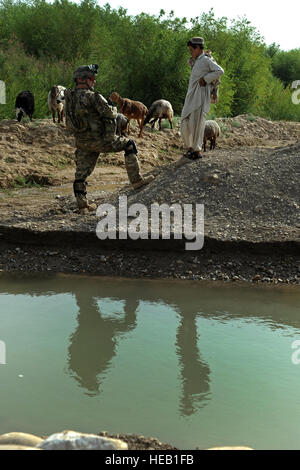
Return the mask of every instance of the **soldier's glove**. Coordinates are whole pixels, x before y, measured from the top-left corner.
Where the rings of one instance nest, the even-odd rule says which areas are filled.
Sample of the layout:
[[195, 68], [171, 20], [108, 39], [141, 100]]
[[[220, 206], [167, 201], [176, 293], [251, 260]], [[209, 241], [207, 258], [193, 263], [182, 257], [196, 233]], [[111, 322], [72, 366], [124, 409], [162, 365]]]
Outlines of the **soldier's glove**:
[[125, 156], [133, 153], [136, 154], [138, 153], [136, 145], [134, 141], [130, 139], [126, 144], [125, 149]]

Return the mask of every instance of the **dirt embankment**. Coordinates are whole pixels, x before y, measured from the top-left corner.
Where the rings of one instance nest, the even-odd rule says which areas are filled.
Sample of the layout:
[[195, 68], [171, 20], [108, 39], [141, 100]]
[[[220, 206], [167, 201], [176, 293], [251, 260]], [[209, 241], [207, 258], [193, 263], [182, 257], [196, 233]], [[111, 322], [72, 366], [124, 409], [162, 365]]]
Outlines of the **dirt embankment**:
[[[66, 129], [64, 125], [53, 124], [50, 119], [19, 123], [13, 120], [0, 120], [0, 188], [4, 189], [34, 186], [57, 185], [73, 181], [74, 165], [74, 138]], [[155, 132], [155, 138], [151, 130], [145, 131], [143, 139], [138, 139], [136, 130], [132, 125], [133, 131], [132, 136], [136, 139], [139, 151], [139, 160], [144, 170], [176, 159], [180, 154], [181, 141], [178, 130], [162, 133]], [[99, 165], [103, 166], [124, 168], [124, 159], [123, 152], [112, 154], [102, 154], [99, 159]]]
[[[5, 189], [33, 185], [55, 185], [72, 181], [74, 169], [74, 138], [67, 131], [64, 125], [53, 124], [50, 119], [19, 123], [14, 120], [0, 120], [0, 187]], [[279, 121], [275, 122], [249, 115], [243, 115], [232, 118], [217, 119], [221, 129], [221, 136], [218, 141], [218, 148], [223, 149], [235, 149], [241, 147], [256, 147], [273, 148], [295, 143], [300, 137], [300, 123]], [[133, 127], [132, 137], [136, 139], [139, 152], [139, 160], [144, 171], [177, 160], [182, 152], [182, 142], [178, 127], [172, 130], [165, 128], [163, 132], [153, 131], [147, 125], [142, 139], [137, 138], [138, 131]], [[98, 164], [124, 168], [124, 158], [122, 153], [102, 155]]]
[[[0, 122], [0, 173], [1, 241], [7, 248], [0, 261], [0, 269], [51, 270], [73, 272], [84, 271], [102, 274], [147, 276], [152, 277], [177, 277], [185, 279], [255, 280], [299, 282], [299, 269], [295, 252], [299, 244], [299, 202], [298, 181], [300, 145], [300, 123], [288, 122], [272, 122], [246, 115], [228, 119], [218, 119], [222, 132], [214, 151], [207, 151], [203, 159], [177, 166], [183, 150], [179, 129], [165, 129], [161, 132], [145, 127], [143, 138], [138, 139], [136, 127], [131, 135], [137, 142], [142, 173], [153, 172], [157, 177], [150, 185], [136, 192], [129, 187], [122, 153], [101, 155], [96, 169], [89, 179], [88, 196], [98, 203], [107, 202], [117, 204], [119, 195], [127, 195], [128, 205], [138, 202], [149, 208], [153, 202], [172, 204], [205, 204], [205, 248], [199, 252], [171, 253], [172, 247], [165, 243], [168, 254], [137, 255], [134, 250], [141, 248], [138, 244], [126, 247], [127, 255], [116, 253], [113, 247], [104, 247], [95, 236], [95, 228], [99, 219], [94, 215], [83, 216], [77, 213], [72, 190], [74, 171], [74, 141], [64, 127], [45, 120], [22, 124], [5, 120]], [[99, 259], [87, 253], [91, 239], [100, 252]], [[32, 243], [46, 244], [48, 248], [32, 249]], [[17, 250], [8, 248], [13, 241]]]

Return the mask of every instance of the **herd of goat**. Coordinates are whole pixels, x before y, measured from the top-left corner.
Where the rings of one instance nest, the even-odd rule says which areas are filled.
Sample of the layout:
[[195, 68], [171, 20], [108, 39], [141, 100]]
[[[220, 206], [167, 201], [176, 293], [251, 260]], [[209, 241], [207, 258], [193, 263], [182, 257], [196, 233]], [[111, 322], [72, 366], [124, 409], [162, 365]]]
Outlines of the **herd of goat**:
[[[159, 125], [159, 130], [161, 130], [161, 122], [163, 118], [169, 121], [171, 129], [173, 128], [172, 122], [174, 113], [170, 102], [163, 99], [157, 100], [153, 102], [149, 109], [141, 102], [132, 100], [127, 98], [122, 98], [117, 92], [113, 92], [109, 98], [109, 102], [117, 104], [119, 108], [116, 121], [117, 127], [117, 134], [123, 136], [130, 133], [130, 120], [136, 120], [140, 130], [139, 137], [142, 137], [143, 128], [148, 122], [153, 129], [157, 120]], [[52, 119], [55, 124], [56, 113], [58, 122], [63, 122], [64, 112], [64, 93], [66, 88], [59, 85], [54, 85], [48, 93], [48, 107], [52, 114]], [[29, 117], [31, 122], [34, 110], [34, 95], [29, 91], [23, 91], [18, 94], [15, 104], [16, 116], [19, 123], [26, 113]], [[209, 120], [206, 122], [203, 145], [205, 152], [207, 140], [210, 140], [210, 150], [214, 149], [216, 145], [216, 140], [220, 133], [220, 129], [218, 125], [215, 121]]]

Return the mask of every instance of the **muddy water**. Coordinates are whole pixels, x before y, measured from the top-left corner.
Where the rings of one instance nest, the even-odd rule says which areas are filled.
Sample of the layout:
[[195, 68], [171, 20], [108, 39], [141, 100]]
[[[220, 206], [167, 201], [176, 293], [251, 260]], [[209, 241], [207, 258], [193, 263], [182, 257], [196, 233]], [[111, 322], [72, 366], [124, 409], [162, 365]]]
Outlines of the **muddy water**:
[[0, 433], [18, 430], [43, 435], [65, 429], [93, 432], [101, 431], [134, 433], [157, 437], [182, 449], [203, 448], [218, 445], [248, 445], [258, 449], [299, 449], [300, 395], [300, 347], [292, 348], [293, 342], [300, 339], [300, 292], [295, 288], [279, 288], [166, 281], [145, 281], [63, 276], [43, 277], [0, 276], [0, 422]]

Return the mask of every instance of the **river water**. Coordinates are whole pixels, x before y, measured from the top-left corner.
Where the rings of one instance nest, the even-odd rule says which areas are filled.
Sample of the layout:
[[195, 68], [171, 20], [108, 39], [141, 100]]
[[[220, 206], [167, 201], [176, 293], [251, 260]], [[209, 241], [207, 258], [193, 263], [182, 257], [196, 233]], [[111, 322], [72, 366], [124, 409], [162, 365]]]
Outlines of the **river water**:
[[43, 435], [67, 429], [88, 432], [135, 433], [154, 437], [183, 449], [205, 448], [220, 445], [247, 445], [257, 449], [300, 449], [300, 293], [298, 288], [174, 281], [131, 280], [59, 275], [43, 276], [0, 276], [0, 433], [20, 431]]

